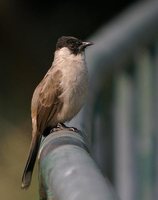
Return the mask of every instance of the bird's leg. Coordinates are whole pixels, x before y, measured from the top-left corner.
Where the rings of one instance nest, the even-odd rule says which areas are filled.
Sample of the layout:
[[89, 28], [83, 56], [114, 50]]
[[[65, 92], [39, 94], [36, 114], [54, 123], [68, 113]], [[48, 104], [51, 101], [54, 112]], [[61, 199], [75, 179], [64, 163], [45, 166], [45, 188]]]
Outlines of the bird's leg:
[[58, 123], [56, 127], [55, 127], [50, 131], [53, 132], [62, 130], [66, 130], [64, 129], [76, 132], [80, 132], [79, 131], [77, 128], [73, 127], [69, 127], [67, 126], [63, 123]]

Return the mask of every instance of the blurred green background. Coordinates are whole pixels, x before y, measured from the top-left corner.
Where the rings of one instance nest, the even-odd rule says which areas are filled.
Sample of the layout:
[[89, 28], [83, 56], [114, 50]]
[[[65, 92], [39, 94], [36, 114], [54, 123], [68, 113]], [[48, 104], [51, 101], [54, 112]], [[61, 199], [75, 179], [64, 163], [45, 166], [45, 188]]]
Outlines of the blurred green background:
[[2, 199], [10, 200], [17, 199], [38, 199], [37, 166], [34, 174], [32, 184], [28, 191], [22, 191], [20, 187], [21, 183], [21, 177], [26, 160], [31, 136], [30, 103], [33, 91], [35, 87], [44, 75], [50, 66], [53, 59], [53, 53], [57, 38], [63, 35], [72, 35], [84, 39], [89, 37], [104, 24], [106, 24], [120, 13], [136, 0], [112, 1], [108, 2], [100, 1], [95, 2], [91, 1], [77, 1], [65, 0], [56, 1], [48, 0], [44, 1], [30, 0], [0, 0], [0, 76], [0, 125], [1, 129], [0, 138], [0, 195]]

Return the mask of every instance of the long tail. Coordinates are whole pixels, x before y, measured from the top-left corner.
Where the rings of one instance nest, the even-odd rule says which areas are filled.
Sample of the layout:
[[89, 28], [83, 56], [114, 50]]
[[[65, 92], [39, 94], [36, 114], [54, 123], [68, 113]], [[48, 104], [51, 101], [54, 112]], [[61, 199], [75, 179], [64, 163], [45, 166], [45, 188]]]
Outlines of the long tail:
[[22, 183], [21, 188], [23, 189], [27, 189], [29, 186], [30, 185], [32, 176], [33, 170], [35, 163], [38, 152], [41, 139], [42, 136], [39, 134], [35, 134], [37, 135], [33, 137], [31, 143], [30, 147], [29, 154], [25, 167], [22, 178]]

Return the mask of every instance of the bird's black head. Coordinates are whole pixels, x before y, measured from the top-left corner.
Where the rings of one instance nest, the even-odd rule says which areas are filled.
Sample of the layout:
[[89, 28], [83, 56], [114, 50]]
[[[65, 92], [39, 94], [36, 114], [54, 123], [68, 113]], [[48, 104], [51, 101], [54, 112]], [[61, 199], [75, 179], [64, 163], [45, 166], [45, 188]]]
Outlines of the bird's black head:
[[56, 50], [58, 50], [64, 47], [67, 47], [72, 53], [76, 55], [80, 53], [88, 46], [92, 45], [94, 43], [90, 42], [84, 42], [79, 39], [76, 38], [71, 36], [63, 36], [59, 38], [56, 45]]

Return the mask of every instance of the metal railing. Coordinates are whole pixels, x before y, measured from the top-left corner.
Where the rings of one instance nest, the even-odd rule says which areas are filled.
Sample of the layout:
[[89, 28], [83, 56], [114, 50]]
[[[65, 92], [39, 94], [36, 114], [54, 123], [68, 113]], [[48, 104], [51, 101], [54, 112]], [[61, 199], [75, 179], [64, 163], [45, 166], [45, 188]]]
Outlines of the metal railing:
[[109, 178], [115, 186], [117, 192], [122, 200], [153, 200], [158, 198], [158, 159], [157, 155], [158, 145], [158, 81], [158, 1], [142, 1], [136, 4], [127, 10], [113, 22], [103, 27], [96, 33], [90, 39], [95, 43], [94, 47], [88, 50], [86, 56], [90, 74], [90, 85], [88, 102], [83, 113], [78, 116], [77, 120], [72, 122], [72, 126], [80, 123], [91, 138], [91, 144], [92, 154], [100, 167], [105, 176]]
[[58, 131], [51, 134], [43, 141], [40, 149], [39, 158], [39, 168], [40, 190], [40, 200], [51, 200], [55, 199], [62, 200], [84, 200], [82, 199], [91, 200], [115, 200], [116, 198], [112, 189], [108, 182], [103, 176], [90, 156], [88, 152], [88, 148], [85, 141], [84, 136], [80, 133], [75, 133], [77, 132], [62, 130], [64, 131]]

